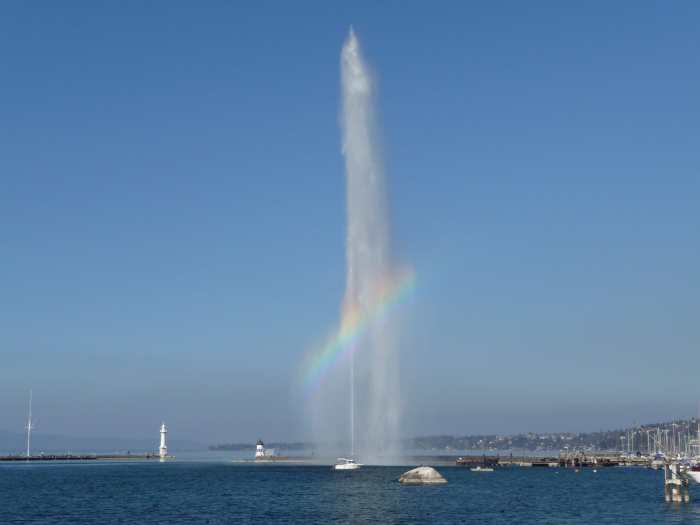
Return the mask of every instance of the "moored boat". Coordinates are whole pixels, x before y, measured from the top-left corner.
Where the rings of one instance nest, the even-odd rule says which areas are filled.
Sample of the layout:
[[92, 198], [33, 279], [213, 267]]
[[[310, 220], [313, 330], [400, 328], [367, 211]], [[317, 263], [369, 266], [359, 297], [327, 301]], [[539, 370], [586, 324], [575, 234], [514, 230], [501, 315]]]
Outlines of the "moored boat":
[[495, 470], [492, 468], [488, 467], [476, 466], [478, 467], [471, 468], [470, 471], [473, 472], [492, 472]]
[[686, 471], [686, 472], [689, 477], [695, 481], [695, 482], [700, 483], [700, 465], [695, 465], [691, 467]]

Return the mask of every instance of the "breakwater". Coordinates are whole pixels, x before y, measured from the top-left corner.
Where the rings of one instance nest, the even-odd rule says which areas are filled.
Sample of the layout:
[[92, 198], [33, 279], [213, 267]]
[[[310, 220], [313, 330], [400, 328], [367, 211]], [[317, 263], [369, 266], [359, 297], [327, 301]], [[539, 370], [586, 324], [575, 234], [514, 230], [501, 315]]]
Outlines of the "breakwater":
[[0, 456], [0, 461], [7, 462], [36, 461], [91, 461], [100, 460], [105, 461], [128, 460], [151, 460], [160, 459], [159, 454], [145, 454], [46, 454], [26, 456], [27, 455], [10, 455]]

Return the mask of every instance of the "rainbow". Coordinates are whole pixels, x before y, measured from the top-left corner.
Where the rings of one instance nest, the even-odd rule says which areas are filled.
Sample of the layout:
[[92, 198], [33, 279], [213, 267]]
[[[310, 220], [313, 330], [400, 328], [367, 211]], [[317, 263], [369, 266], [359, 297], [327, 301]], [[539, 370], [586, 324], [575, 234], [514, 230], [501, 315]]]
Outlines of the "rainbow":
[[315, 391], [330, 371], [346, 358], [355, 353], [360, 345], [356, 344], [361, 337], [367, 333], [370, 327], [386, 319], [391, 312], [410, 297], [415, 288], [416, 280], [415, 273], [410, 269], [402, 269], [379, 282], [374, 295], [374, 299], [369, 306], [363, 310], [356, 304], [344, 305], [340, 326], [327, 340], [324, 344], [309, 354], [302, 368], [302, 381], [307, 394]]

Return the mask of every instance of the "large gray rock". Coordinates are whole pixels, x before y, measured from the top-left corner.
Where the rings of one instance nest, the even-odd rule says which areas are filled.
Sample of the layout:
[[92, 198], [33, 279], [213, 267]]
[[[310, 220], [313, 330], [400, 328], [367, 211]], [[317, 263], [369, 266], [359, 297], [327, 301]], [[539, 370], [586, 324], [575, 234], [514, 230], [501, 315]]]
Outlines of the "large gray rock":
[[411, 485], [434, 484], [444, 484], [448, 481], [435, 469], [428, 466], [421, 466], [406, 472], [398, 480], [403, 484]]

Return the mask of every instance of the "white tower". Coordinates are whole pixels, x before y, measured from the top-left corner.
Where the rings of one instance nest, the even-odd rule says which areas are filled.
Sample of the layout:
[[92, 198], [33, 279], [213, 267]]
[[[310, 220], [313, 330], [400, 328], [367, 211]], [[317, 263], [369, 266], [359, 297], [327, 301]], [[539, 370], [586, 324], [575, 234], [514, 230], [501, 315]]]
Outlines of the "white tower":
[[258, 440], [256, 444], [256, 448], [255, 457], [256, 459], [265, 457], [265, 451], [264, 444], [262, 440]]
[[160, 458], [166, 458], [167, 454], [166, 438], [167, 430], [165, 423], [162, 423], [160, 430], [160, 445], [159, 452]]

